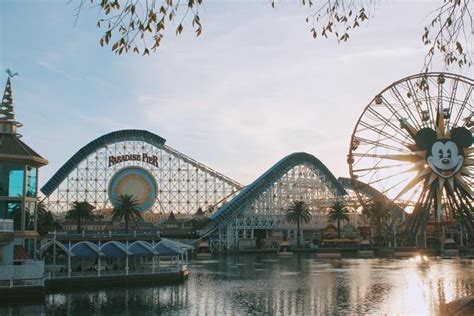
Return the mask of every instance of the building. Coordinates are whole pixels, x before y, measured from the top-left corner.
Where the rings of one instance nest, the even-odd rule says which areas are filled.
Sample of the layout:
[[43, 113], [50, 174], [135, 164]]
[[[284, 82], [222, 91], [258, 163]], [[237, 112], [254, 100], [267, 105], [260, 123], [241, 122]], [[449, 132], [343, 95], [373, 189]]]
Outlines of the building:
[[38, 188], [38, 169], [49, 162], [21, 140], [21, 136], [17, 130], [23, 125], [15, 120], [11, 81], [8, 77], [0, 108], [0, 265], [0, 279], [1, 285], [13, 286], [18, 285], [37, 285], [36, 279], [42, 282], [43, 272], [43, 262], [34, 261], [36, 244], [38, 236], [36, 231], [37, 215], [36, 209]]

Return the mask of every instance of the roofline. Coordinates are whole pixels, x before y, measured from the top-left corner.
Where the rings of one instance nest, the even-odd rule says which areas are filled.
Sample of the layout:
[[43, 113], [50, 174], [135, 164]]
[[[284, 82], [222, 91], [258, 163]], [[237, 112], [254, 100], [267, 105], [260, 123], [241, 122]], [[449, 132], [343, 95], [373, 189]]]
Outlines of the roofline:
[[0, 154], [0, 161], [5, 162], [13, 162], [17, 163], [19, 162], [27, 164], [36, 167], [40, 167], [48, 164], [49, 163], [46, 159], [39, 157], [35, 157], [18, 155], [14, 155]]

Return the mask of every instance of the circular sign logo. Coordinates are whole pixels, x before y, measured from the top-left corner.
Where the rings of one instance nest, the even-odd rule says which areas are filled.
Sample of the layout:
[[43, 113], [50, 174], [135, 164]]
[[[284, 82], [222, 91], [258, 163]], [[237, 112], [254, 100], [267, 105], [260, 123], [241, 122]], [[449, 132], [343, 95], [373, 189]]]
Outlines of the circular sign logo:
[[144, 212], [150, 209], [155, 202], [157, 194], [157, 184], [152, 174], [148, 171], [142, 168], [136, 167], [127, 167], [116, 172], [110, 180], [108, 190], [109, 198], [113, 206], [116, 207], [120, 195], [128, 194], [133, 196], [140, 204], [139, 211]]

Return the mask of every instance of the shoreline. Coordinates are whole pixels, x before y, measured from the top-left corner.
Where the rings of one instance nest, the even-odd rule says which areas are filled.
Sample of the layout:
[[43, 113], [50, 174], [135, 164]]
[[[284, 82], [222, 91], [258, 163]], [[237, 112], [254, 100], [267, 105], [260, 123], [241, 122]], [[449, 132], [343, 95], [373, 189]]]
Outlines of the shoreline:
[[95, 276], [65, 277], [61, 277], [44, 280], [44, 286], [34, 286], [4, 287], [0, 288], [0, 303], [8, 305], [29, 305], [44, 302], [45, 295], [58, 293], [71, 292], [88, 288], [100, 289], [124, 286], [161, 285], [170, 285], [183, 283], [188, 279], [189, 273], [188, 269], [176, 272], [168, 272], [149, 274], [111, 275]]

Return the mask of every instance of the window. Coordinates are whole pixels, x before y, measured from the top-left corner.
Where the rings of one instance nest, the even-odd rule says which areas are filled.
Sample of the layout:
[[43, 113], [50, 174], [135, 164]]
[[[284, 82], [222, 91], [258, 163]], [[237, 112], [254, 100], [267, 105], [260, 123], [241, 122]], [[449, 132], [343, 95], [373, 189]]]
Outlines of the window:
[[26, 196], [29, 197], [36, 197], [37, 193], [37, 168], [31, 167], [32, 166], [27, 166], [26, 187]]
[[14, 223], [14, 230], [20, 230], [21, 228], [22, 204], [21, 202], [16, 202], [0, 201], [0, 218], [11, 219], [13, 219]]
[[25, 203], [25, 230], [31, 230], [29, 231], [35, 230], [35, 222], [36, 218], [35, 217], [35, 213], [36, 203], [31, 201]]
[[23, 197], [23, 184], [24, 166], [20, 165], [10, 164], [0, 164], [0, 196], [19, 197]]

